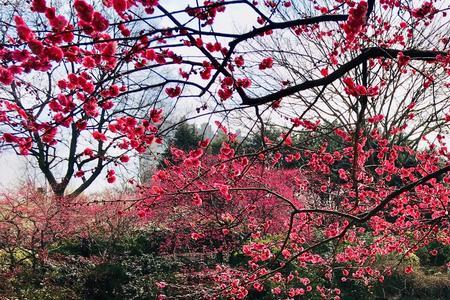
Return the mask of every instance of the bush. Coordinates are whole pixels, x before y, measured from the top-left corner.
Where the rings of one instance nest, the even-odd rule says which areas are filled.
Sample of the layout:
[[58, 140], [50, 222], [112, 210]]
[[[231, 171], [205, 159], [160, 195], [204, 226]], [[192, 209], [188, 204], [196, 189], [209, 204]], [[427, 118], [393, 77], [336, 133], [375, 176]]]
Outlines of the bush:
[[385, 282], [376, 289], [376, 294], [382, 297], [394, 297], [402, 299], [448, 299], [448, 295], [450, 295], [450, 277], [446, 274], [440, 273], [436, 273], [432, 275], [426, 275], [422, 270], [418, 270], [408, 275], [398, 272], [389, 277], [385, 278]]
[[84, 287], [84, 295], [86, 299], [98, 300], [117, 299], [122, 299], [123, 287], [129, 280], [129, 278], [125, 270], [121, 265], [117, 264], [103, 264], [95, 267], [88, 275], [85, 282]]

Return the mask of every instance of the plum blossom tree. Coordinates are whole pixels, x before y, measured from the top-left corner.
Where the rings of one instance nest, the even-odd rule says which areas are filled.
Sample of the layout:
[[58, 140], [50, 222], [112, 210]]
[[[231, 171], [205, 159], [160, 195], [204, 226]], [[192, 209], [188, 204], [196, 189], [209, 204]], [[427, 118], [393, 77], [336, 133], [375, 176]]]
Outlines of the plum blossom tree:
[[[81, 211], [82, 206], [65, 206], [61, 199], [34, 189], [32, 184], [28, 183], [18, 192], [2, 192], [0, 199], [1, 216], [0, 223], [1, 232], [0, 241], [0, 248], [4, 257], [2, 263], [3, 266], [7, 266], [12, 271], [19, 265], [25, 261], [31, 262], [34, 266], [44, 259], [47, 254], [48, 246], [60, 240], [65, 237], [73, 236], [80, 233], [83, 225], [86, 225], [88, 218], [87, 210]], [[85, 202], [85, 199], [79, 199], [80, 203]]]
[[[249, 291], [263, 292], [272, 286], [271, 293], [275, 298], [317, 294], [323, 297], [338, 296], [331, 282], [359, 282], [370, 285], [392, 274], [395, 267], [375, 264], [380, 256], [399, 256], [399, 263], [416, 250], [433, 241], [448, 245], [448, 186], [448, 167], [441, 168], [440, 153], [425, 151], [415, 151], [407, 146], [388, 147], [389, 143], [376, 129], [370, 134], [379, 147], [364, 149], [367, 138], [362, 139], [357, 161], [359, 168], [357, 172], [358, 187], [355, 191], [351, 170], [338, 167], [344, 164], [351, 164], [354, 159], [352, 146], [330, 153], [324, 147], [319, 152], [306, 149], [301, 152], [303, 163], [301, 169], [280, 167], [284, 160], [300, 160], [299, 149], [292, 148], [276, 151], [264, 150], [244, 155], [236, 155], [228, 142], [224, 142], [219, 155], [212, 156], [196, 149], [188, 153], [173, 148], [173, 155], [179, 159], [174, 165], [155, 174], [151, 189], [143, 191], [137, 203], [138, 214], [144, 219], [158, 222], [175, 233], [162, 246], [165, 251], [174, 252], [188, 249], [209, 253], [241, 253], [248, 258], [248, 263], [238, 268], [222, 265], [213, 270], [205, 270], [205, 274], [217, 282], [218, 286], [214, 289], [197, 291], [203, 297], [220, 294], [244, 299]], [[406, 167], [397, 157], [392, 164], [392, 156], [396, 157], [407, 154], [422, 162], [412, 167]], [[397, 188], [392, 178], [399, 178], [403, 187]], [[285, 141], [281, 138], [271, 146], [277, 148]], [[339, 175], [338, 180], [329, 181], [333, 172]], [[377, 161], [375, 170], [370, 169], [375, 156]], [[406, 273], [412, 272], [412, 266], [404, 266]]]
[[[379, 256], [396, 255], [402, 260], [421, 246], [435, 240], [448, 245], [449, 169], [446, 135], [449, 120], [446, 74], [450, 72], [447, 1], [402, 2], [393, 0], [279, 1], [187, 1], [184, 7], [156, 0], [109, 0], [98, 3], [79, 0], [70, 3], [68, 9], [54, 7], [50, 1], [33, 0], [28, 14], [14, 16], [13, 23], [3, 22], [9, 40], [0, 49], [0, 82], [2, 86], [0, 118], [3, 144], [20, 154], [33, 156], [57, 196], [78, 196], [106, 170], [107, 181], [114, 183], [116, 167], [128, 161], [131, 152], [141, 152], [164, 136], [159, 127], [170, 113], [191, 102], [194, 108], [186, 119], [224, 117], [213, 124], [227, 137], [216, 157], [206, 153], [211, 141], [201, 141], [197, 148], [188, 152], [172, 148], [172, 156], [178, 160], [157, 172], [149, 186], [140, 186], [135, 205], [142, 219], [159, 219], [176, 234], [171, 247], [190, 244], [205, 251], [238, 251], [248, 259], [244, 265], [236, 267], [225, 264], [203, 272], [217, 284], [198, 292], [203, 297], [226, 297], [243, 299], [250, 293], [270, 292], [274, 298], [292, 298], [307, 295], [339, 299], [341, 291], [334, 286], [335, 281], [359, 281], [368, 285], [392, 273], [392, 268], [375, 265]], [[227, 122], [233, 116], [248, 116], [257, 121], [247, 124], [250, 130], [260, 127], [262, 147], [241, 154], [236, 132]], [[224, 21], [243, 13], [250, 25], [237, 31], [223, 25]], [[283, 131], [279, 138], [271, 139], [263, 134], [266, 122], [278, 124]], [[82, 184], [72, 193], [66, 193], [73, 176], [83, 178]], [[288, 169], [279, 165], [283, 162], [300, 161], [301, 169]], [[305, 133], [303, 143], [292, 144], [293, 134]], [[328, 148], [330, 137], [338, 139], [341, 147], [333, 149]], [[65, 164], [63, 176], [57, 179], [55, 169]], [[409, 136], [418, 136], [413, 148], [406, 142]], [[323, 121], [330, 121], [325, 132], [321, 126]], [[148, 100], [146, 92], [159, 90]], [[279, 41], [296, 43], [285, 47]], [[259, 48], [256, 54], [250, 50], [256, 44]], [[133, 103], [132, 97], [143, 99]]]
[[[104, 237], [112, 242], [125, 233], [134, 230], [139, 222], [139, 217], [133, 212], [128, 212], [126, 203], [114, 201], [117, 195], [104, 194], [90, 197], [80, 196], [70, 201], [60, 197], [36, 188], [33, 183], [29, 182], [17, 191], [2, 192], [0, 196], [0, 246], [2, 271], [9, 270], [10, 274], [1, 274], [7, 277], [12, 276], [23, 266], [31, 263], [32, 267], [36, 268], [40, 265], [44, 264], [51, 255], [51, 250], [57, 249], [63, 241], [78, 239], [89, 242], [100, 236]], [[105, 206], [105, 201], [110, 203]]]
[[[133, 79], [120, 73], [130, 74], [128, 58], [117, 56], [122, 50], [117, 42], [110, 40], [113, 30], [108, 35], [109, 21], [85, 1], [75, 1], [69, 15], [58, 14], [55, 7], [47, 6], [46, 1], [34, 1], [31, 6], [31, 13], [14, 16], [13, 24], [4, 23], [9, 42], [2, 46], [2, 66], [0, 71], [2, 87], [2, 128], [4, 145], [13, 149], [17, 154], [32, 156], [56, 195], [79, 196], [107, 168], [106, 178], [111, 184], [117, 179], [113, 165], [126, 164], [130, 159], [130, 152], [135, 151], [143, 153], [148, 145], [160, 141], [155, 135], [163, 111], [158, 108], [154, 93], [144, 92], [134, 94], [128, 90], [133, 84], [124, 82]], [[72, 192], [66, 191], [70, 181], [75, 177], [82, 179]], [[38, 28], [32, 28], [25, 20], [27, 16]], [[74, 30], [79, 22], [84, 31]], [[106, 37], [107, 43], [97, 43]], [[138, 79], [146, 81], [150, 75]], [[68, 22], [73, 17], [75, 24]]]

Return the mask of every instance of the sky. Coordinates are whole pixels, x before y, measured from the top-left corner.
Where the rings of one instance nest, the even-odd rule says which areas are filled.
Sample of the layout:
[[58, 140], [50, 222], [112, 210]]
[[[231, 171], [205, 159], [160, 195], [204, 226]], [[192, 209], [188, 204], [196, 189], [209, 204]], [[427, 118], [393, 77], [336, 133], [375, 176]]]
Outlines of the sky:
[[13, 153], [5, 151], [0, 153], [0, 190], [6, 190], [12, 188], [18, 187], [18, 186], [26, 174], [26, 170], [27, 160], [23, 157], [19, 157]]

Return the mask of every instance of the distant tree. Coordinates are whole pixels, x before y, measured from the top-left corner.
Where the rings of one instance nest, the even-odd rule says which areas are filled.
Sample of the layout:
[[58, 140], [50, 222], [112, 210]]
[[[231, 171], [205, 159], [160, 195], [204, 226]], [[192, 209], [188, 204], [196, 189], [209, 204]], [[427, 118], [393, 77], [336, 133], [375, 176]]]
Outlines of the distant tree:
[[169, 145], [175, 147], [184, 151], [189, 151], [194, 149], [198, 147], [199, 143], [202, 139], [202, 135], [201, 133], [195, 124], [190, 124], [185, 122], [180, 125], [175, 131], [172, 139], [168, 140]]

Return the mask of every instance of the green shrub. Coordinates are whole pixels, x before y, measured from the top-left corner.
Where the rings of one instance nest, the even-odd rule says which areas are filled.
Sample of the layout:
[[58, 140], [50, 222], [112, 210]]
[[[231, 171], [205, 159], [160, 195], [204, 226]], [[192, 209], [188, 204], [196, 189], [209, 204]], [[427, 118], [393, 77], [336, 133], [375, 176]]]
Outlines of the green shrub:
[[123, 285], [129, 281], [129, 278], [124, 268], [119, 264], [102, 264], [95, 267], [87, 276], [84, 286], [84, 290], [83, 292], [85, 299], [99, 300], [116, 299], [123, 299], [121, 295], [123, 292]]

